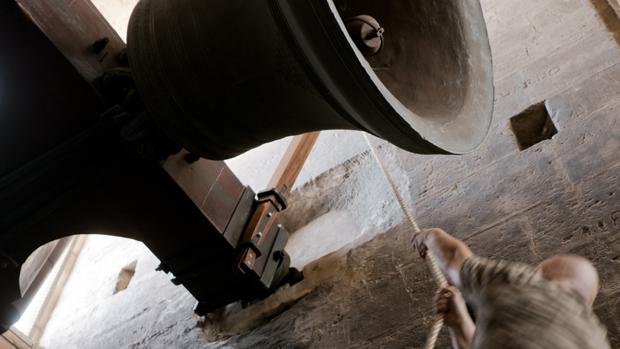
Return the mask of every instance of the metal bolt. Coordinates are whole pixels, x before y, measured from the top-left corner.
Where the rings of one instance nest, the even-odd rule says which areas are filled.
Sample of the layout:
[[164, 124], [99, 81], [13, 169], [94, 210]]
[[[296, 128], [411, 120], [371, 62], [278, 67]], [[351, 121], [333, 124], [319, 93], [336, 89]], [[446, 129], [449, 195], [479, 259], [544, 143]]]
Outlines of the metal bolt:
[[188, 153], [184, 155], [183, 158], [188, 164], [192, 164], [200, 160], [200, 156], [193, 153]]
[[119, 53], [116, 58], [117, 58], [117, 61], [120, 65], [125, 67], [129, 67], [129, 62], [128, 55], [126, 49], [122, 50], [124, 51], [119, 52]]
[[370, 57], [376, 55], [383, 48], [384, 42], [384, 36], [385, 30], [374, 17], [366, 15], [362, 15], [350, 18], [349, 18], [344, 21], [348, 32], [357, 47], [365, 57]]
[[262, 232], [258, 232], [256, 235], [257, 240], [258, 239], [261, 239], [263, 234]]
[[96, 54], [100, 54], [106, 47], [109, 44], [110, 40], [109, 38], [105, 37], [102, 38], [94, 42], [91, 46], [91, 50]]
[[273, 213], [272, 212], [268, 212], [267, 214], [268, 215], [266, 216], [271, 218], [273, 215]]
[[276, 251], [273, 253], [273, 257], [275, 261], [278, 261], [283, 259], [284, 257], [284, 252], [282, 251]]

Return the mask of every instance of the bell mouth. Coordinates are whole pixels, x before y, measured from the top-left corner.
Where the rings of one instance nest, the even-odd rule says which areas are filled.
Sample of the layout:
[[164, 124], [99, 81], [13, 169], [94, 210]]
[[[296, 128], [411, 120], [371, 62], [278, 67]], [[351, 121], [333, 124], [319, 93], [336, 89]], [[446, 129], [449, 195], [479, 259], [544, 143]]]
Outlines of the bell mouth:
[[[327, 0], [334, 16], [339, 23], [342, 31], [369, 78], [373, 81], [381, 98], [391, 106], [394, 112], [392, 117], [401, 118], [423, 139], [449, 153], [465, 153], [473, 150], [482, 143], [490, 126], [493, 108], [494, 90], [493, 86], [491, 54], [483, 15], [478, 1], [442, 1], [432, 0], [422, 1], [400, 0], [381, 1], [371, 0]], [[376, 19], [380, 26], [383, 40], [380, 51], [366, 56], [359, 50], [359, 40], [351, 35], [346, 25], [347, 21], [360, 15]]]

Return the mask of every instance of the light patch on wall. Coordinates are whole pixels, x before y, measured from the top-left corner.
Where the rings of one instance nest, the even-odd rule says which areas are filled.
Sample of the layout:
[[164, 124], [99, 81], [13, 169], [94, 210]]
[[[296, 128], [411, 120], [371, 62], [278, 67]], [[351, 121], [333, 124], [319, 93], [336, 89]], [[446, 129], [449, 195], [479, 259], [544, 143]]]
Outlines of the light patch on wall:
[[113, 294], [116, 294], [128, 288], [129, 285], [132, 279], [135, 274], [137, 264], [137, 260], [134, 261], [122, 268], [119, 273]]
[[131, 13], [138, 2], [138, 0], [93, 0], [92, 2], [115, 30], [124, 41], [126, 41], [127, 29]]
[[286, 248], [292, 259], [292, 266], [301, 270], [309, 263], [344, 247], [360, 238], [362, 231], [353, 218], [350, 213], [344, 210], [338, 210], [329, 212], [317, 218], [292, 234]]

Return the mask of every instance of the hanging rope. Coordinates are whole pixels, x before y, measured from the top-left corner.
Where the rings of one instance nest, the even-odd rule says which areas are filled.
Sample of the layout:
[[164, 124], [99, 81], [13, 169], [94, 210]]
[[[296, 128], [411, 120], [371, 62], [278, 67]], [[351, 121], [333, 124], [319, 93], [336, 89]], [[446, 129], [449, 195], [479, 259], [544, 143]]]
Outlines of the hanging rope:
[[[402, 210], [408, 219], [413, 229], [413, 233], [421, 233], [422, 231], [418, 225], [415, 216], [412, 211], [408, 206], [399, 191], [393, 179], [387, 170], [380, 158], [377, 150], [366, 133], [364, 133], [365, 139], [378, 165], [382, 171], [384, 176], [389, 184]], [[441, 270], [435, 257], [430, 251], [428, 251], [425, 258], [428, 267], [436, 283], [439, 288], [444, 288], [448, 287], [447, 279]], [[439, 334], [443, 326], [443, 317], [437, 316], [428, 334], [424, 349], [434, 349]]]

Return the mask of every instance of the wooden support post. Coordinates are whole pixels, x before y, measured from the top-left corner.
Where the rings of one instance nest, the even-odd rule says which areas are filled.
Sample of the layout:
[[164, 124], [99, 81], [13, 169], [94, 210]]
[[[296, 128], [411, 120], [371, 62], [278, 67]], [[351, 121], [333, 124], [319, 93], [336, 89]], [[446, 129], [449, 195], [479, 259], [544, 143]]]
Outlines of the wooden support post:
[[0, 349], [29, 349], [33, 348], [33, 344], [31, 340], [24, 334], [15, 328], [11, 328], [10, 330], [0, 336]]
[[285, 198], [289, 194], [305, 163], [320, 133], [321, 132], [311, 132], [294, 137], [281, 160], [268, 185], [268, 188], [276, 188]]
[[45, 331], [45, 329], [56, 307], [65, 286], [70, 276], [86, 241], [86, 235], [81, 235], [72, 237], [67, 253], [53, 282], [33, 325], [28, 337], [31, 339], [35, 346], [38, 346], [39, 342]]
[[20, 280], [24, 278], [25, 281], [22, 298], [19, 302], [24, 308], [28, 307], [22, 305], [30, 303], [43, 284], [55, 265], [59, 263], [59, 261], [67, 247], [71, 241], [72, 237], [66, 237], [48, 244], [35, 251], [22, 266]]
[[[288, 196], [320, 133], [321, 132], [313, 132], [294, 137], [292, 141], [280, 162], [269, 183], [269, 188], [274, 188], [284, 199]], [[276, 221], [278, 210], [274, 205], [268, 202], [264, 202], [259, 205], [251, 218], [244, 234], [243, 241], [252, 241], [254, 245], [259, 246], [269, 239], [269, 232], [275, 231], [272, 228]], [[255, 273], [259, 278], [262, 273], [264, 266], [258, 260], [259, 257], [254, 249], [248, 247], [243, 250], [237, 264], [240, 271], [244, 273]]]

